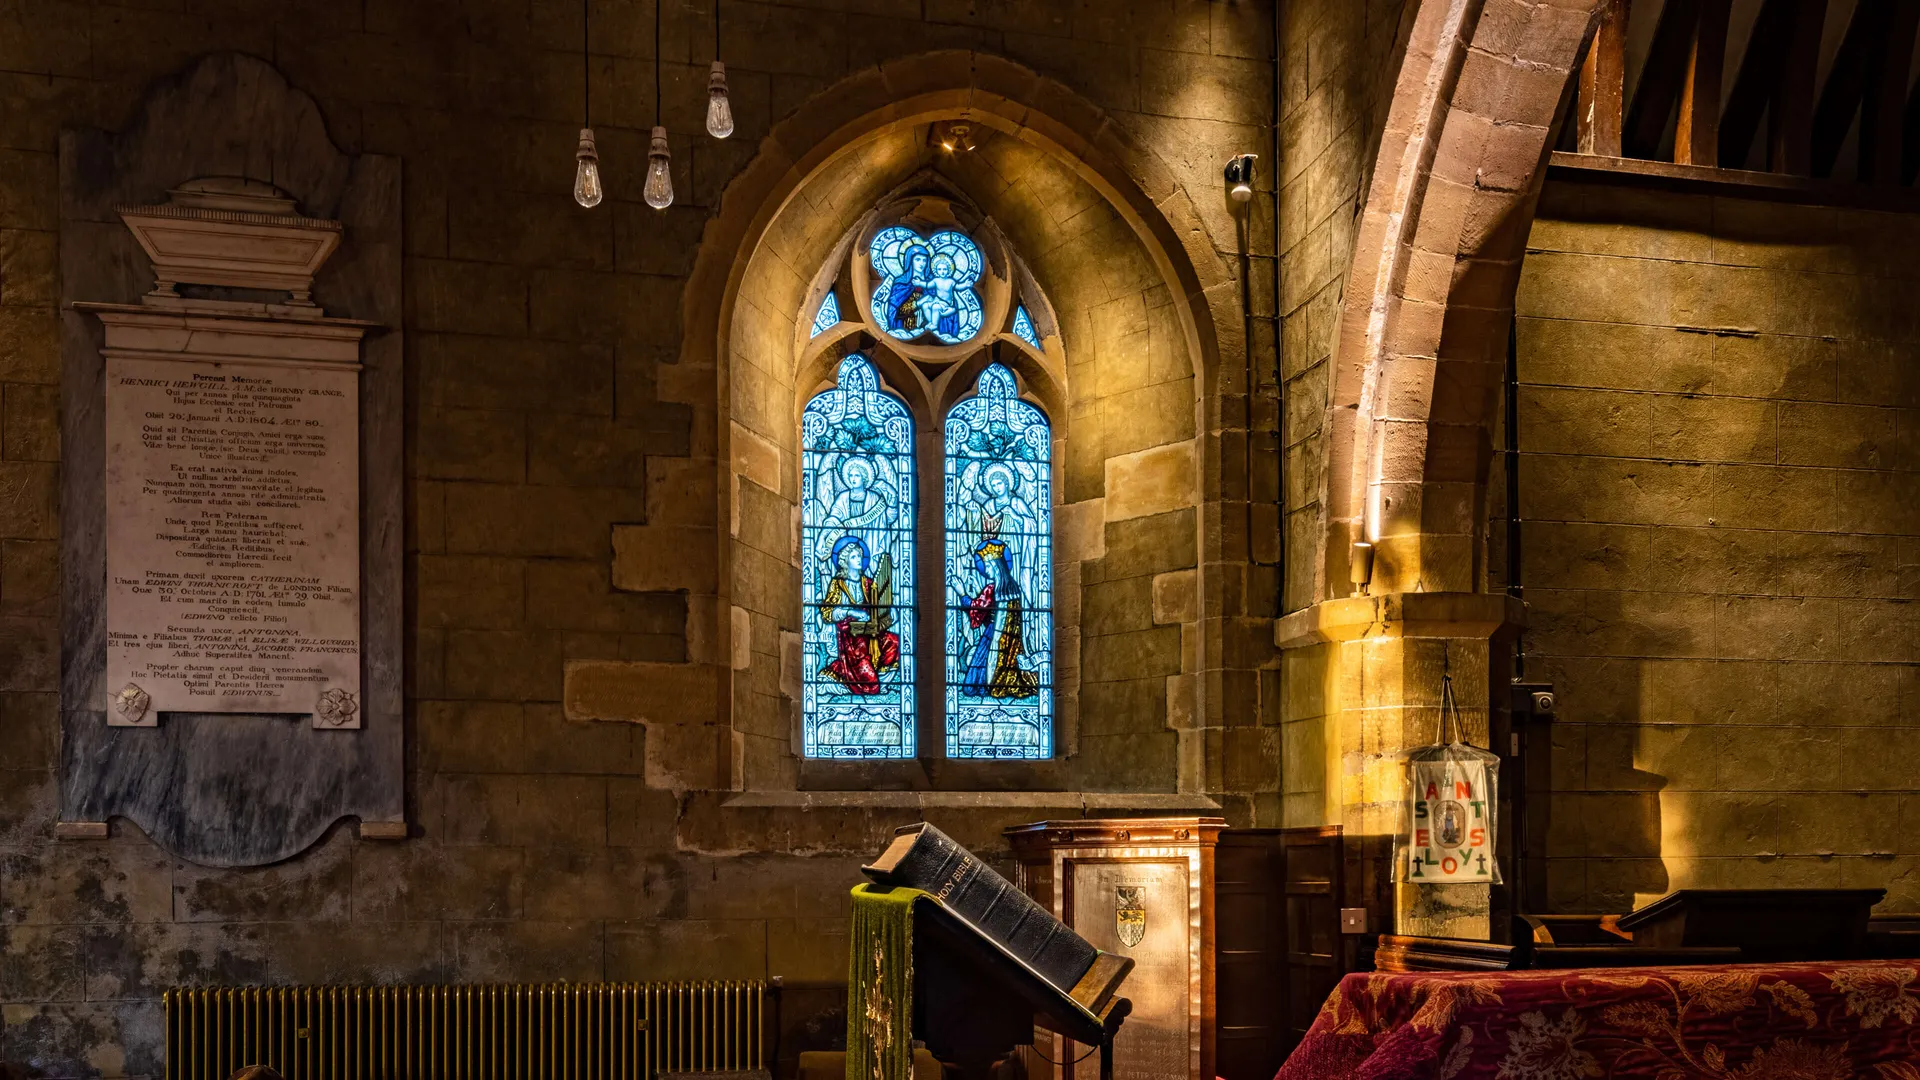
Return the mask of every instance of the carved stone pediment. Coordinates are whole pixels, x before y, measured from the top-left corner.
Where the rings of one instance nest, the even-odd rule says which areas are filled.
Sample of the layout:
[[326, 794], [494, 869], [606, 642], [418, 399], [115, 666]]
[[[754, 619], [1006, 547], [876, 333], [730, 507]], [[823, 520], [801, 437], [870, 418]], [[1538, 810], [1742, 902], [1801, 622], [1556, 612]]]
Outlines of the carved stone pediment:
[[179, 298], [175, 285], [189, 283], [290, 293], [291, 306], [311, 307], [312, 279], [340, 243], [343, 228], [339, 221], [304, 217], [297, 212], [294, 199], [270, 184], [232, 176], [195, 179], [169, 191], [169, 201], [158, 205], [119, 207], [117, 211], [151, 260], [156, 277], [151, 299]]

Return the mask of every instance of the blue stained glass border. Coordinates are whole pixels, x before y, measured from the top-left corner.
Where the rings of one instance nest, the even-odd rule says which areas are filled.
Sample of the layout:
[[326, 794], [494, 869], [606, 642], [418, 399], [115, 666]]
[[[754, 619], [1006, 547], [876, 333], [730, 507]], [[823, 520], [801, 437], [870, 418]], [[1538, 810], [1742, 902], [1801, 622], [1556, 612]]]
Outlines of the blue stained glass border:
[[1034, 325], [1027, 308], [1023, 304], [1016, 307], [1015, 314], [1011, 329], [1013, 334], [1033, 347], [1038, 351], [1044, 352], [1044, 348], [1039, 339]]
[[838, 301], [834, 292], [829, 291], [821, 302], [813, 319], [809, 336], [810, 340], [836, 325], [840, 320]]
[[802, 413], [802, 724], [804, 757], [843, 759], [908, 758], [915, 756], [915, 492], [913, 423], [905, 404], [884, 390], [872, 363], [860, 353], [842, 359], [836, 386], [816, 394]]
[[953, 405], [945, 423], [944, 498], [947, 602], [945, 644], [947, 663], [945, 738], [948, 757], [1035, 760], [1053, 757], [1054, 671], [1052, 608], [1051, 427], [1043, 411], [1018, 397], [1013, 372], [995, 363], [982, 371], [974, 395]]

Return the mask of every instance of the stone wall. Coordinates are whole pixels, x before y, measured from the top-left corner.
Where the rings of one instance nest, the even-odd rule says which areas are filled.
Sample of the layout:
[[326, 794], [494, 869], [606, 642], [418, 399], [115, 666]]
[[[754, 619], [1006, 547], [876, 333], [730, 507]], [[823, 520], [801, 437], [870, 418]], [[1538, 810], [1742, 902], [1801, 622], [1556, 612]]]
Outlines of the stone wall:
[[1920, 850], [1905, 823], [1916, 789], [1906, 753], [1920, 743], [1920, 647], [1915, 632], [1920, 496], [1914, 449], [1920, 389], [1912, 255], [1920, 236], [1914, 216], [1550, 179], [1531, 236], [1518, 302], [1520, 495], [1528, 677], [1554, 681], [1558, 692], [1548, 884], [1553, 911], [1622, 911], [1677, 887], [1888, 887], [1885, 911], [1920, 910]]
[[1331, 400], [1331, 362], [1361, 206], [1367, 194], [1413, 7], [1404, 0], [1311, 0], [1286, 4], [1282, 12], [1281, 179], [1281, 354], [1285, 393], [1285, 523], [1288, 557], [1283, 611], [1295, 611], [1330, 593], [1315, 590], [1321, 534], [1326, 530], [1327, 409]]
[[[925, 816], [998, 857], [1003, 825], [1136, 805], [1074, 793], [831, 802], [808, 795], [746, 802], [711, 792], [736, 749], [711, 729], [570, 720], [561, 702], [566, 670], [646, 663], [679, 668], [688, 679], [611, 679], [601, 696], [651, 702], [711, 701], [692, 661], [714, 663], [713, 565], [691, 549], [680, 574], [651, 560], [621, 578], [615, 549], [639, 528], [714, 529], [722, 423], [711, 371], [680, 367], [684, 284], [722, 191], [757, 153], [762, 136], [820, 92], [885, 60], [933, 48], [978, 48], [1057, 79], [1113, 119], [1202, 210], [1204, 248], [1237, 251], [1218, 176], [1224, 147], [1265, 135], [1273, 6], [1251, 1], [1026, 4], [955, 1], [725, 5], [726, 48], [739, 131], [725, 143], [700, 135], [712, 8], [674, 2], [664, 11], [665, 121], [672, 133], [677, 204], [660, 214], [637, 201], [654, 105], [651, 4], [595, 0], [591, 72], [608, 203], [584, 213], [568, 198], [579, 117], [579, 5], [566, 1], [111, 5], [41, 1], [0, 5], [0, 1058], [53, 1076], [157, 1074], [162, 989], [176, 983], [433, 981], [781, 976], [824, 988], [844, 978], [844, 891], [894, 825]], [[212, 871], [172, 860], [122, 824], [107, 842], [54, 843], [58, 614], [55, 143], [63, 125], [121, 126], [148, 85], [211, 50], [261, 55], [317, 99], [340, 146], [404, 159], [408, 458], [409, 841], [363, 842], [344, 824], [303, 857], [256, 871]], [[1168, 728], [1167, 696], [1117, 694], [1105, 705], [1117, 726], [1136, 705], [1153, 731]], [[793, 995], [789, 1018], [831, 1034], [833, 992]], [[1242, 822], [1259, 803], [1215, 774], [1200, 780]], [[1084, 789], [1139, 788], [1116, 758], [1112, 774], [1075, 777]], [[1238, 334], [1238, 282], [1221, 282], [1224, 333]], [[748, 670], [772, 656], [755, 627]], [[1142, 547], [1140, 573], [1163, 570]]]
[[[1326, 513], [1330, 381], [1345, 281], [1361, 207], [1367, 192], [1398, 65], [1396, 47], [1404, 48], [1405, 0], [1319, 0], [1286, 4], [1282, 11], [1280, 353], [1283, 379], [1285, 579], [1282, 612], [1298, 611], [1326, 594], [1316, 586]], [[1326, 684], [1335, 647], [1323, 644], [1291, 649], [1285, 654], [1279, 750], [1285, 822], [1292, 827], [1341, 821], [1339, 791], [1330, 790], [1330, 778], [1340, 776]]]

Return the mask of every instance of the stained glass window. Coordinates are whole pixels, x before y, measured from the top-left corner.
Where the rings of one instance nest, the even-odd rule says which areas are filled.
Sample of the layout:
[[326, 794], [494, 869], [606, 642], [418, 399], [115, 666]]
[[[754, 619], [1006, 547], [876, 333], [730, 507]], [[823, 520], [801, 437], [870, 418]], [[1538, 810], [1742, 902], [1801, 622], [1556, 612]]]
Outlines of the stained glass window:
[[815, 337], [840, 322], [840, 315], [836, 295], [830, 290], [825, 296], [817, 310], [811, 326], [809, 337]]
[[1029, 313], [1023, 305], [1018, 305], [1016, 310], [1012, 328], [1013, 334], [1029, 344], [1037, 350], [1044, 351]]
[[981, 373], [974, 396], [961, 400], [949, 411], [945, 427], [946, 628], [946, 742], [948, 757], [1045, 759], [1052, 756], [1053, 684], [1050, 427], [1042, 410], [1018, 398], [1014, 377], [1006, 367], [994, 364]]
[[840, 362], [837, 385], [816, 395], [804, 409], [802, 424], [803, 743], [805, 756], [827, 758], [901, 758], [914, 756], [914, 506], [913, 426], [905, 404], [882, 389], [876, 370], [864, 355], [851, 354]]
[[962, 233], [945, 229], [925, 238], [905, 226], [892, 226], [877, 233], [868, 250], [876, 282], [870, 306], [875, 323], [892, 337], [907, 342], [930, 334], [938, 343], [958, 344], [974, 338], [984, 320], [980, 301], [973, 287], [984, 269], [984, 257], [975, 243]]

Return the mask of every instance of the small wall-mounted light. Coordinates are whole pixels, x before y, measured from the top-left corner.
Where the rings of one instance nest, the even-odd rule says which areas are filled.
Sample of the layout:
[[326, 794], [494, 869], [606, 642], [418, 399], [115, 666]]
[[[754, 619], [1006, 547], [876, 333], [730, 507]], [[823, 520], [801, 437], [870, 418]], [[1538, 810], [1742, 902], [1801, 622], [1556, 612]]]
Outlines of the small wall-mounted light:
[[1374, 547], [1369, 541], [1360, 540], [1354, 542], [1351, 548], [1349, 561], [1350, 581], [1357, 591], [1364, 593], [1366, 586], [1370, 583], [1373, 566]]
[[972, 151], [976, 145], [974, 141], [970, 122], [962, 120], [940, 122], [935, 125], [932, 133], [935, 142], [947, 153], [964, 153]]
[[1235, 202], [1244, 203], [1249, 201], [1253, 194], [1252, 182], [1254, 165], [1256, 154], [1242, 154], [1229, 159], [1224, 170], [1224, 176], [1228, 186], [1228, 193]]

